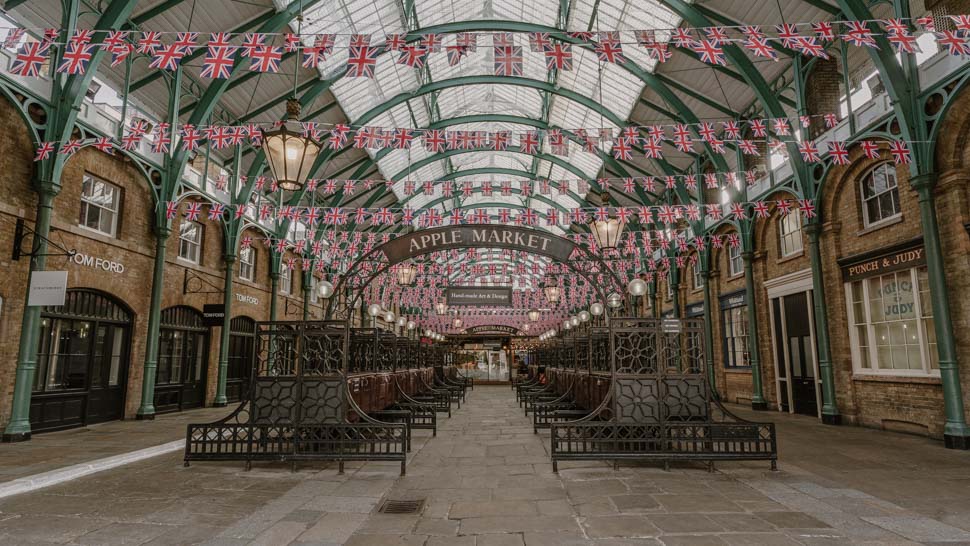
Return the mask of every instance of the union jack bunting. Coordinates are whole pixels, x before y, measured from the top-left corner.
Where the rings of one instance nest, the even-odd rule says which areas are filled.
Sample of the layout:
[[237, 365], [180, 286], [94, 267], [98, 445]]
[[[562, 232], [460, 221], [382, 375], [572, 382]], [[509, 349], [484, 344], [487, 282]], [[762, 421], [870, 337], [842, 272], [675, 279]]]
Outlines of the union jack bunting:
[[906, 142], [897, 140], [890, 142], [889, 147], [891, 156], [893, 157], [895, 164], [907, 164], [911, 163], [911, 152]]
[[362, 77], [369, 78], [373, 78], [379, 51], [378, 48], [365, 45], [360, 47], [351, 47], [347, 63], [347, 76], [355, 78]]
[[16, 46], [26, 34], [26, 29], [18, 27], [14, 27], [9, 29], [4, 39], [3, 46], [4, 49], [10, 49]]
[[775, 202], [776, 208], [780, 215], [787, 216], [793, 209], [791, 202], [786, 200], [779, 200]]
[[10, 67], [9, 71], [16, 75], [27, 77], [40, 77], [43, 66], [47, 61], [49, 56], [49, 46], [44, 45], [39, 42], [33, 42], [29, 43], [24, 43], [18, 51]]
[[455, 66], [459, 64], [461, 60], [468, 52], [468, 48], [461, 46], [446, 46], [446, 52], [449, 66]]
[[257, 48], [250, 53], [251, 63], [250, 70], [254, 72], [269, 73], [279, 73], [283, 52], [281, 47], [266, 46], [265, 47]]
[[945, 47], [950, 55], [961, 56], [970, 56], [970, 38], [965, 37], [966, 33], [961, 34], [955, 31], [945, 30], [936, 34], [937, 40], [940, 46]]
[[567, 44], [557, 43], [550, 46], [544, 50], [546, 62], [547, 70], [554, 70], [571, 71], [573, 68], [573, 63], [571, 45]]
[[828, 143], [829, 155], [834, 165], [846, 165], [850, 163], [849, 155], [844, 142], [833, 141]]
[[63, 144], [60, 149], [59, 154], [69, 156], [71, 156], [81, 149], [83, 145], [83, 141], [76, 139], [70, 139], [68, 142]]
[[34, 161], [42, 161], [47, 159], [54, 153], [56, 146], [54, 142], [42, 142], [38, 144]]
[[197, 202], [189, 203], [184, 214], [185, 218], [190, 221], [197, 221], [202, 211], [202, 204]]
[[154, 56], [157, 50], [163, 46], [161, 39], [161, 33], [156, 31], [148, 31], [142, 32], [137, 44], [137, 53]]
[[419, 46], [409, 45], [401, 48], [399, 57], [396, 63], [415, 68], [421, 68], [425, 66], [429, 51], [424, 45]]
[[778, 52], [770, 46], [766, 38], [755, 36], [749, 36], [742, 42], [742, 46], [752, 52], [755, 56], [770, 59], [776, 61], [778, 60]]
[[523, 55], [521, 46], [494, 46], [494, 74], [498, 76], [523, 76]]
[[529, 34], [529, 44], [531, 52], [540, 53], [544, 53], [553, 45], [548, 32], [534, 32]]
[[602, 41], [597, 43], [594, 50], [601, 62], [607, 62], [617, 64], [621, 64], [627, 62], [623, 52], [621, 43], [610, 40], [608, 41]]
[[695, 47], [694, 51], [699, 57], [701, 61], [710, 64], [724, 66], [726, 65], [726, 58], [723, 50], [719, 44], [708, 40], [700, 40]]
[[234, 62], [235, 49], [230, 46], [211, 46], [212, 40], [210, 40], [210, 45], [207, 49], [207, 53], [203, 60], [202, 70], [200, 76], [205, 78], [226, 79], [230, 78], [232, 69]]
[[166, 203], [166, 219], [174, 219], [178, 213], [179, 208], [180, 204], [177, 202], [170, 201]]
[[798, 206], [800, 211], [805, 218], [809, 219], [813, 218], [817, 215], [815, 205], [813, 201], [806, 199], [799, 199], [798, 202]]
[[835, 38], [834, 26], [829, 21], [824, 21], [820, 22], [816, 22], [811, 24], [812, 31], [817, 39], [824, 42], [833, 41]]
[[864, 21], [845, 21], [844, 23], [848, 28], [848, 32], [842, 35], [843, 39], [852, 45], [859, 47], [868, 47], [878, 49], [872, 30], [868, 27], [868, 23]]
[[117, 66], [126, 59], [135, 49], [133, 45], [128, 42], [129, 31], [109, 31], [103, 42], [103, 46], [105, 50], [112, 54], [111, 67]]
[[861, 141], [859, 145], [863, 148], [864, 156], [868, 159], [880, 159], [880, 153], [878, 143], [871, 141]]
[[163, 46], [154, 53], [148, 67], [169, 71], [176, 71], [185, 53], [183, 49], [174, 44]]

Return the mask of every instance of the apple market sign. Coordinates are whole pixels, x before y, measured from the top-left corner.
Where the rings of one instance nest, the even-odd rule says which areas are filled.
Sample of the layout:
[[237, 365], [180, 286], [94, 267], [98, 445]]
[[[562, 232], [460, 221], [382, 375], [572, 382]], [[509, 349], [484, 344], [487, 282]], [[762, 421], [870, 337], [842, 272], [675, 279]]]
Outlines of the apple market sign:
[[395, 264], [420, 255], [456, 248], [497, 248], [517, 250], [546, 256], [561, 262], [567, 262], [577, 245], [570, 240], [533, 229], [511, 226], [455, 226], [422, 230], [393, 239], [381, 247], [390, 264]]
[[106, 259], [77, 252], [70, 258], [75, 264], [97, 269], [116, 274], [123, 274], [126, 269], [124, 264]]

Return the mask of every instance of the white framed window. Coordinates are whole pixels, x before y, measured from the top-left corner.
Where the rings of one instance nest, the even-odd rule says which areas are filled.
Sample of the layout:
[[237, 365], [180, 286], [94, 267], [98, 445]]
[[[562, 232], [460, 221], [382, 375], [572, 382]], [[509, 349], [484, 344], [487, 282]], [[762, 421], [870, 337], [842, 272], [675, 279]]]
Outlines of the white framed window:
[[802, 222], [801, 215], [797, 213], [790, 213], [779, 218], [780, 251], [782, 257], [788, 257], [803, 252]]
[[698, 260], [694, 261], [692, 267], [692, 286], [694, 290], [700, 290], [704, 285], [704, 279], [701, 272], [700, 267], [700, 257]]
[[748, 324], [747, 319], [747, 305], [722, 310], [722, 318], [724, 326], [724, 364], [726, 368], [733, 368], [746, 367], [750, 365], [746, 357], [747, 353]]
[[116, 238], [121, 201], [121, 189], [117, 186], [89, 175], [85, 174], [83, 178], [82, 184], [79, 225], [83, 227]]
[[740, 275], [743, 273], [743, 260], [740, 246], [732, 246], [728, 245], [728, 268], [729, 276], [732, 277]]
[[319, 300], [317, 289], [318, 280], [315, 276], [311, 275], [310, 278], [310, 285], [309, 289], [310, 299], [310, 303], [317, 304]]
[[279, 279], [280, 293], [283, 294], [288, 295], [292, 294], [292, 272], [285, 263], [281, 265], [280, 272], [280, 281]]
[[926, 266], [863, 279], [846, 284], [847, 301], [852, 302], [848, 307], [853, 366], [855, 372], [876, 374], [922, 376], [939, 374], [939, 365]]
[[238, 275], [240, 279], [252, 282], [255, 276], [255, 269], [256, 253], [255, 249], [251, 247], [240, 249], [239, 258], [239, 270]]
[[861, 182], [861, 192], [864, 224], [867, 228], [898, 217], [901, 213], [896, 172], [894, 166], [889, 163], [882, 163], [871, 170], [864, 176]]
[[199, 264], [201, 259], [201, 253], [204, 231], [204, 227], [201, 223], [185, 220], [179, 225], [179, 248], [178, 257], [192, 263]]

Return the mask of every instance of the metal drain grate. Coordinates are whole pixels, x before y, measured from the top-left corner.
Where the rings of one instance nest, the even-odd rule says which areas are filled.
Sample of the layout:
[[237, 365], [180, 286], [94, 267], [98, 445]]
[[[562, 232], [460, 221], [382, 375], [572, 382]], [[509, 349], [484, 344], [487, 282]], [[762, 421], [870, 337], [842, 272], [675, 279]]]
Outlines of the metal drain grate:
[[419, 500], [387, 500], [383, 503], [378, 511], [379, 513], [392, 514], [414, 514], [419, 512], [422, 510], [425, 500], [421, 499]]

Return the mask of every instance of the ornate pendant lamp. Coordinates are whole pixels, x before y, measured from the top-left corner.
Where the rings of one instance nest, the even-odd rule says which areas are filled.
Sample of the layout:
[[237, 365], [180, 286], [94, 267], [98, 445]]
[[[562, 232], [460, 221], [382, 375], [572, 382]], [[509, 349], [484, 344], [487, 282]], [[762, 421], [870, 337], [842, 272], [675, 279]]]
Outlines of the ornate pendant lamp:
[[300, 103], [294, 98], [287, 100], [287, 120], [281, 124], [279, 128], [263, 132], [263, 146], [269, 167], [275, 180], [283, 191], [296, 192], [302, 190], [312, 167], [322, 147], [308, 137], [304, 137], [299, 125]]
[[538, 309], [533, 308], [529, 310], [527, 314], [528, 318], [531, 322], [536, 322], [538, 321], [540, 317], [540, 313]]
[[408, 263], [406, 264], [399, 264], [397, 271], [397, 280], [399, 285], [404, 286], [409, 286], [414, 282], [417, 273], [417, 269], [412, 263]]
[[[598, 247], [603, 250], [607, 250], [616, 248], [618, 244], [625, 225], [614, 213], [610, 212], [606, 219], [598, 219], [595, 214], [589, 223], [589, 227], [592, 234]], [[601, 195], [601, 207], [608, 207], [610, 200], [609, 193], [605, 191]]]
[[542, 290], [548, 302], [553, 305], [559, 302], [561, 294], [561, 290], [555, 278], [549, 276], [544, 279], [542, 283]]

